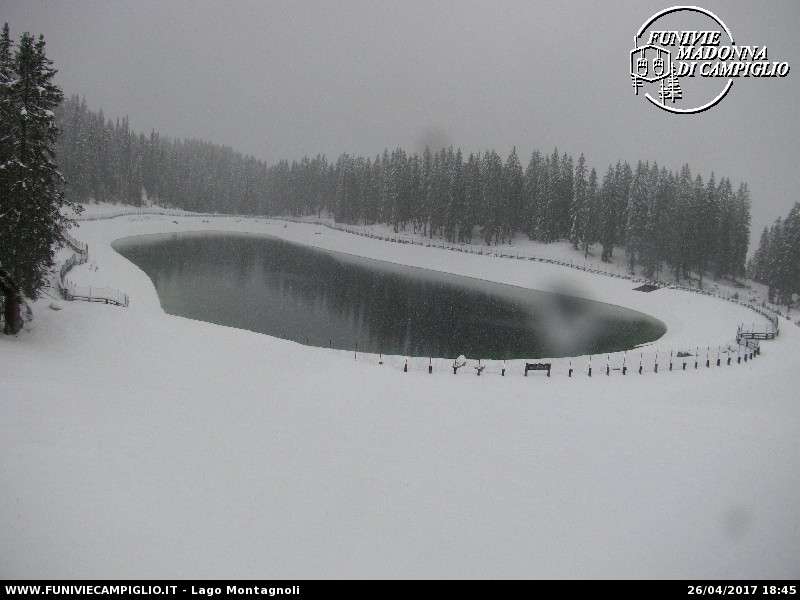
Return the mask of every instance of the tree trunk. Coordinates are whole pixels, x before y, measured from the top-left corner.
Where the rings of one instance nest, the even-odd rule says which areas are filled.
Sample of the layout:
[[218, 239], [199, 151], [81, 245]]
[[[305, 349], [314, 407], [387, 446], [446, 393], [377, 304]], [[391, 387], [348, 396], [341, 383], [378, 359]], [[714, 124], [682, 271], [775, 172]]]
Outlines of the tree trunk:
[[5, 324], [4, 331], [5, 334], [17, 334], [22, 329], [23, 323], [21, 315], [21, 304], [19, 296], [13, 294], [5, 296], [4, 317]]
[[7, 271], [0, 269], [0, 293], [4, 297], [3, 312], [3, 316], [5, 324], [4, 329], [4, 334], [16, 334], [22, 329], [23, 323], [21, 315], [21, 300], [18, 288]]

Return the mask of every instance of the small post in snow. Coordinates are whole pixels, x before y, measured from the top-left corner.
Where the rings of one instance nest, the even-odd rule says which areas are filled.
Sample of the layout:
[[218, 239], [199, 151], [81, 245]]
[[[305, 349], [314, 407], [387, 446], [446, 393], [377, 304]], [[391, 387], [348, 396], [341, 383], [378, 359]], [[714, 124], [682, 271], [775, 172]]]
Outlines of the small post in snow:
[[406, 372], [408, 371], [408, 358], [407, 356], [405, 357], [404, 372]]
[[623, 361], [622, 374], [626, 376], [627, 370], [626, 360], [627, 356], [627, 352], [625, 350], [623, 357]]
[[591, 377], [592, 375], [592, 370], [591, 359], [591, 355], [589, 355], [589, 359], [588, 376]]

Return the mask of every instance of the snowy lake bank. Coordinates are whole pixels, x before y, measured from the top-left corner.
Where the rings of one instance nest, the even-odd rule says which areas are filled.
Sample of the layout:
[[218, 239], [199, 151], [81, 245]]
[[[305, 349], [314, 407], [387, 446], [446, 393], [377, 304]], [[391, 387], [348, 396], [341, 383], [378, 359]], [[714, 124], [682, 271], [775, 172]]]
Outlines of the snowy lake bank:
[[90, 261], [70, 277], [123, 289], [132, 297], [129, 308], [74, 302], [52, 312], [47, 298], [33, 304], [34, 318], [17, 337], [0, 337], [0, 471], [4, 493], [0, 521], [7, 543], [0, 548], [0, 571], [10, 577], [377, 577], [796, 578], [800, 572], [800, 535], [798, 406], [800, 331], [787, 325], [756, 361], [735, 367], [637, 376], [561, 378], [410, 373], [353, 360], [352, 354], [305, 346], [277, 338], [164, 314], [150, 278], [111, 248], [112, 240], [131, 235], [219, 229], [267, 233], [317, 247], [546, 291], [570, 290], [572, 295], [629, 307], [663, 320], [668, 330], [652, 349], [712, 344], [734, 338], [736, 324], [759, 319], [750, 310], [718, 299], [670, 290], [633, 292], [631, 282], [557, 267], [392, 244], [307, 225], [268, 221], [142, 216], [83, 223], [74, 235], [89, 244]]
[[[713, 297], [690, 294], [680, 290], [662, 289], [649, 293], [633, 291], [638, 285], [629, 281], [564, 268], [554, 264], [519, 262], [487, 255], [482, 256], [447, 252], [439, 249], [407, 245], [387, 244], [379, 240], [359, 237], [312, 224], [290, 223], [275, 219], [177, 217], [154, 215], [138, 215], [113, 219], [84, 222], [75, 232], [79, 238], [87, 238], [97, 260], [108, 261], [115, 273], [107, 272], [101, 281], [129, 292], [134, 308], [156, 309], [160, 303], [150, 280], [141, 278], [142, 272], [118, 256], [109, 246], [114, 239], [136, 234], [206, 231], [220, 231], [266, 234], [315, 248], [466, 277], [595, 301], [631, 309], [651, 316], [666, 324], [667, 333], [648, 346], [648, 350], [664, 352], [729, 343], [733, 341], [739, 323], [766, 323], [766, 319], [739, 305], [721, 302]], [[80, 283], [86, 280], [71, 274]]]

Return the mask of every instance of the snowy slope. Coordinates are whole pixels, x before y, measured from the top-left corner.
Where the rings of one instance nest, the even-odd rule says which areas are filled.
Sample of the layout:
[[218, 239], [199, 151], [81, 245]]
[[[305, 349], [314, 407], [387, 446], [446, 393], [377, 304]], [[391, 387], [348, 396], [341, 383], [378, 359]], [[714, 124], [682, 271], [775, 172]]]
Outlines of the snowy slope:
[[125, 235], [207, 229], [263, 232], [334, 250], [541, 289], [569, 289], [573, 294], [642, 310], [666, 322], [669, 332], [653, 346], [664, 348], [723, 343], [732, 338], [738, 322], [758, 320], [750, 310], [719, 300], [665, 289], [648, 294], [629, 291], [632, 283], [544, 264], [513, 261], [380, 242], [312, 226], [248, 220], [141, 216], [83, 223], [75, 236], [89, 243], [91, 261], [71, 274], [123, 289], [132, 297], [129, 309], [73, 301], [55, 313], [42, 300], [34, 306], [35, 318], [16, 338], [0, 337], [0, 529], [6, 542], [0, 546], [0, 573], [8, 577], [658, 577], [713, 578], [796, 577], [800, 574], [800, 474], [795, 466], [800, 455], [797, 357], [800, 329], [787, 324], [756, 361], [726, 368], [629, 376], [534, 377], [410, 372], [249, 332], [164, 315], [148, 276], [113, 251], [108, 243]]

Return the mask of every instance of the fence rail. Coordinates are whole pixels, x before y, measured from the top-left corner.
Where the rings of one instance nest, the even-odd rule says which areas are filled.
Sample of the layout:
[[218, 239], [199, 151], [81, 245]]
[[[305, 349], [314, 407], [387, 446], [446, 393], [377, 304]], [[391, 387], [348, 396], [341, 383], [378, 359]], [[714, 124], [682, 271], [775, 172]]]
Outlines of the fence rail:
[[712, 347], [699, 347], [668, 351], [628, 351], [572, 357], [498, 360], [466, 359], [464, 366], [457, 366], [453, 359], [444, 358], [392, 355], [340, 349], [331, 350], [336, 353], [367, 364], [383, 365], [408, 372], [448, 373], [461, 376], [478, 374], [515, 377], [525, 376], [527, 364], [534, 362], [550, 364], [549, 372], [543, 369], [528, 369], [528, 377], [534, 379], [548, 377], [564, 378], [634, 376], [682, 371], [708, 370], [746, 364], [762, 354], [756, 341], [743, 340], [741, 344], [729, 344]]
[[97, 302], [127, 307], [129, 303], [128, 295], [120, 290], [107, 287], [87, 286], [80, 286], [73, 283], [68, 280], [64, 280], [61, 287], [63, 297], [68, 300], [79, 300], [93, 302]]
[[258, 218], [258, 215], [246, 215], [211, 213], [192, 213], [174, 209], [169, 209], [145, 207], [137, 207], [128, 209], [123, 208], [91, 214], [82, 214], [71, 217], [76, 221], [89, 221], [109, 219], [125, 216], [137, 216], [152, 215], [178, 217], [225, 217], [248, 218]]
[[64, 236], [67, 242], [75, 251], [61, 266], [59, 272], [59, 287], [63, 299], [71, 301], [77, 300], [110, 304], [127, 307], [129, 303], [129, 296], [120, 290], [107, 287], [77, 285], [65, 277], [74, 266], [86, 263], [88, 259], [88, 245], [78, 240], [66, 232]]

